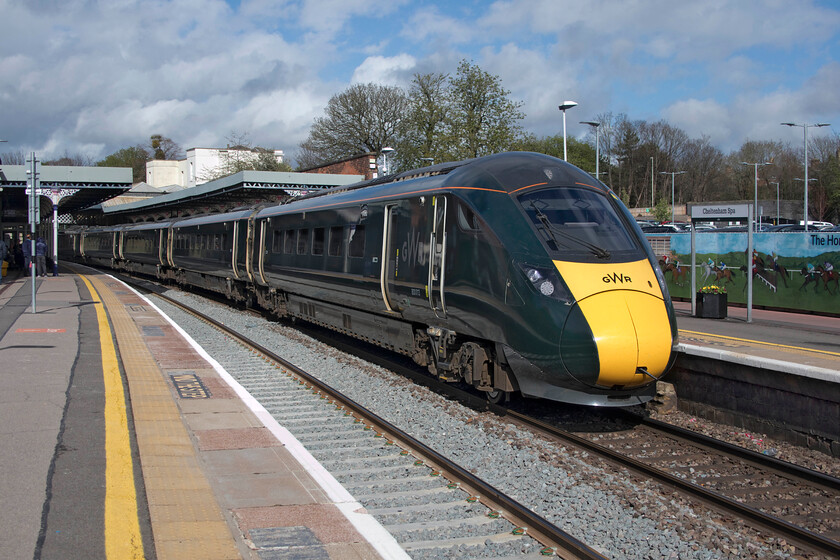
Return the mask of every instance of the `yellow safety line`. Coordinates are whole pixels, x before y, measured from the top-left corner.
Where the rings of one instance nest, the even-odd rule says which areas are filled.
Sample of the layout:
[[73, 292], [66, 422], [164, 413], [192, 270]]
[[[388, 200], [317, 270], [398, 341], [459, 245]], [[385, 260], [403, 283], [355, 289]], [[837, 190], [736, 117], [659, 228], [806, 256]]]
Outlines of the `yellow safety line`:
[[[104, 515], [105, 524], [104, 531], [106, 557], [110, 559], [144, 559], [144, 552], [138, 517], [136, 492], [123, 384], [109, 322], [100, 298], [94, 301], [99, 326], [105, 393], [105, 434], [106, 468], [105, 478], [106, 488]], [[98, 294], [86, 277], [80, 275], [94, 298], [98, 298]]]
[[802, 347], [793, 346], [769, 342], [752, 340], [702, 332], [685, 330], [680, 329], [678, 333], [682, 333], [706, 336], [730, 340], [761, 345], [765, 345], [789, 349], [823, 354], [840, 357], [840, 353]]

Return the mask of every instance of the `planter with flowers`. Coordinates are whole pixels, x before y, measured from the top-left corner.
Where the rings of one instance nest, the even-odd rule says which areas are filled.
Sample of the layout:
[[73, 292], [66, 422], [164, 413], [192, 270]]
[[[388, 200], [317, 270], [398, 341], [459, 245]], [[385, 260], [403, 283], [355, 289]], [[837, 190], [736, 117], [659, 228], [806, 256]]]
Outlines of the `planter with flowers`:
[[724, 287], [715, 285], [703, 286], [697, 294], [696, 316], [702, 318], [710, 318], [723, 319], [727, 317], [727, 293]]

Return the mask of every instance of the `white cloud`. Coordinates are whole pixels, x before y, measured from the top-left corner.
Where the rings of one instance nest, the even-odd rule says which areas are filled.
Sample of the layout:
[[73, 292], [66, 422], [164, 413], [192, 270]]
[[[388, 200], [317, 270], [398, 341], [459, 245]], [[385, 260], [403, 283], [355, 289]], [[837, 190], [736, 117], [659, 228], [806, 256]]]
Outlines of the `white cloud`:
[[401, 54], [393, 57], [375, 56], [368, 57], [354, 72], [350, 82], [354, 84], [374, 83], [378, 84], [407, 86], [410, 81], [410, 76], [417, 63], [416, 59], [412, 56], [407, 54]]

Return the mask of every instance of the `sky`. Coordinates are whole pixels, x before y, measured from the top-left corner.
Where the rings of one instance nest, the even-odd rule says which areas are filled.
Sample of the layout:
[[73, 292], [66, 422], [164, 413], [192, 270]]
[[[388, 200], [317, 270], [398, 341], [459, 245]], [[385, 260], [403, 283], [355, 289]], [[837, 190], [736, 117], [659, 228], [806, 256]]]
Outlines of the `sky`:
[[589, 127], [579, 124], [605, 113], [626, 114], [630, 120], [665, 121], [695, 138], [705, 137], [725, 152], [738, 149], [746, 140], [777, 140], [801, 146], [804, 129], [779, 126], [781, 122], [832, 123], [831, 128], [811, 129], [808, 135], [840, 132], [840, 0], [705, 0], [697, 3], [668, 0], [432, 0], [0, 0], [0, 140], [0, 152], [35, 152], [41, 160], [79, 154], [98, 160], [123, 148], [147, 143], [152, 133], [169, 137], [182, 147], [223, 147], [231, 137], [246, 135], [252, 145], [283, 150], [290, 161], [332, 96], [359, 82], [408, 87], [414, 75], [433, 72], [453, 74], [463, 59], [498, 77], [527, 116], [519, 125], [539, 137], [563, 133], [559, 104], [570, 99], [579, 105], [567, 111], [567, 135], [585, 138]]

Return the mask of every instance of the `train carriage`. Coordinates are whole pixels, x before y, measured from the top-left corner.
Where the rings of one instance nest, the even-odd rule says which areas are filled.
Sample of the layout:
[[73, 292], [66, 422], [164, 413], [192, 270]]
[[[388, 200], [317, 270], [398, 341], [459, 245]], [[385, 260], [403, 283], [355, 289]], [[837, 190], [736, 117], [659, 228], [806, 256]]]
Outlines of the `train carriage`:
[[256, 304], [281, 317], [294, 317], [316, 323], [406, 354], [444, 380], [469, 382], [495, 402], [516, 391], [528, 396], [589, 405], [619, 406], [640, 403], [653, 396], [654, 384], [672, 364], [677, 337], [676, 322], [668, 292], [652, 251], [626, 208], [606, 186], [566, 162], [536, 153], [508, 153], [416, 170], [296, 199], [286, 204], [181, 220], [155, 227], [128, 228], [121, 238], [146, 245], [120, 255], [127, 262], [163, 254], [160, 267], [180, 283], [214, 290], [236, 300]]

